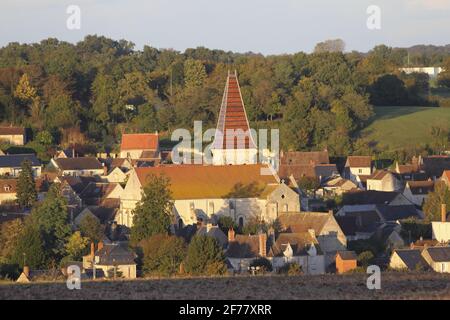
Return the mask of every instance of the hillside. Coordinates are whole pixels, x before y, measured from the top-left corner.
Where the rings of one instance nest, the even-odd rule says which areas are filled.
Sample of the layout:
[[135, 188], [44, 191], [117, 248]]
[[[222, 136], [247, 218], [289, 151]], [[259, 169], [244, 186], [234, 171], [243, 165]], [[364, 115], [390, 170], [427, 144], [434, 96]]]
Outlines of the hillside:
[[371, 124], [362, 131], [362, 136], [369, 141], [376, 143], [377, 149], [385, 149], [394, 150], [405, 147], [410, 147], [421, 145], [432, 142], [431, 129], [432, 126], [436, 126], [450, 128], [450, 108], [412, 107], [393, 107], [375, 107], [374, 109], [376, 114]]
[[426, 273], [386, 272], [381, 274], [381, 290], [368, 290], [366, 286], [367, 274], [335, 275], [303, 276], [275, 276], [207, 278], [120, 281], [112, 282], [101, 281], [97, 282], [83, 282], [81, 289], [72, 291], [67, 289], [65, 283], [0, 284], [0, 300], [9, 299], [151, 299], [237, 299], [268, 300], [281, 299], [285, 300], [298, 299], [443, 299], [450, 299], [450, 274]]

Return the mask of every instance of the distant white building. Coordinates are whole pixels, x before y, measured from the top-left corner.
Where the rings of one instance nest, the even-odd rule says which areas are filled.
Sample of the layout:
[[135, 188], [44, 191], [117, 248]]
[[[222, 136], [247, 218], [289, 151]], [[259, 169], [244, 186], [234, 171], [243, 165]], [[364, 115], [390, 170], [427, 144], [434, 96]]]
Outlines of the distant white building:
[[438, 74], [444, 70], [440, 67], [407, 67], [405, 68], [400, 68], [399, 70], [406, 73], [406, 74], [417, 73], [425, 73], [429, 75], [431, 79], [437, 78]]

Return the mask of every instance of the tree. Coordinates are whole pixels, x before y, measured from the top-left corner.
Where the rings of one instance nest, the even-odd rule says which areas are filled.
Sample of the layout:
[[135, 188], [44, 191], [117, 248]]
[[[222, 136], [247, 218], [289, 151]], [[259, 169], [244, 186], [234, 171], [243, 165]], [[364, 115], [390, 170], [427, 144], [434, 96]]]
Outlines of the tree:
[[179, 273], [180, 266], [186, 255], [186, 246], [183, 239], [175, 236], [170, 236], [166, 234], [156, 234], [140, 242], [140, 246], [143, 252], [143, 269], [145, 274], [153, 274], [166, 276], [170, 276]]
[[137, 243], [142, 240], [150, 237], [155, 234], [169, 234], [169, 229], [172, 223], [172, 209], [173, 205], [171, 199], [170, 183], [168, 178], [162, 175], [158, 176], [152, 175], [148, 177], [148, 183], [146, 184], [142, 193], [142, 198], [137, 204], [133, 212], [133, 225], [131, 229], [130, 239], [133, 243]]
[[65, 246], [66, 252], [67, 254], [70, 258], [72, 260], [78, 261], [82, 259], [83, 254], [89, 243], [89, 239], [87, 237], [83, 237], [79, 231], [75, 231], [69, 238]]
[[443, 181], [437, 181], [435, 184], [434, 191], [430, 192], [426, 198], [423, 206], [423, 210], [425, 214], [428, 221], [441, 221], [441, 205], [446, 204], [448, 209], [450, 206], [450, 192], [446, 185]]
[[220, 216], [218, 220], [218, 225], [221, 230], [226, 234], [227, 234], [230, 228], [237, 230], [238, 227], [233, 218], [228, 216]]
[[26, 104], [28, 104], [32, 102], [37, 96], [37, 92], [35, 88], [31, 86], [29, 79], [28, 73], [24, 73], [21, 77], [17, 86], [14, 93], [15, 97], [17, 98]]
[[439, 73], [438, 77], [438, 81], [439, 85], [444, 86], [448, 88], [450, 88], [450, 57], [447, 57], [443, 63], [442, 66], [443, 69], [441, 73]]
[[31, 268], [46, 268], [48, 263], [47, 256], [44, 245], [45, 245], [43, 237], [38, 227], [34, 225], [31, 221], [27, 221], [23, 232], [20, 236], [18, 240], [17, 245], [14, 250], [11, 261], [15, 263], [22, 267], [25, 265]]
[[81, 234], [83, 237], [87, 237], [90, 241], [91, 242], [97, 243], [103, 240], [104, 236], [104, 228], [100, 223], [100, 222], [97, 218], [90, 215], [87, 215], [81, 219], [79, 227]]
[[56, 183], [50, 187], [50, 189], [44, 201], [33, 209], [31, 215], [32, 220], [36, 227], [38, 227], [43, 236], [46, 250], [48, 254], [49, 258], [59, 261], [65, 253], [65, 246], [69, 237], [71, 234], [71, 227], [69, 223], [69, 219], [66, 200], [61, 194], [60, 186]]
[[5, 222], [0, 225], [0, 243], [2, 244], [0, 247], [0, 260], [6, 261], [10, 261], [21, 235], [24, 229], [24, 222], [20, 219], [15, 219], [10, 221]]
[[201, 61], [191, 59], [187, 59], [184, 63], [184, 71], [185, 87], [190, 89], [202, 86], [207, 76], [206, 72], [205, 67]]
[[24, 208], [31, 208], [37, 199], [37, 193], [36, 186], [33, 174], [31, 163], [28, 159], [22, 162], [18, 180], [17, 185], [17, 201], [20, 206]]
[[315, 54], [316, 53], [329, 52], [343, 52], [345, 48], [345, 42], [341, 39], [333, 39], [331, 40], [327, 40], [323, 42], [317, 43], [314, 49]]
[[218, 275], [226, 273], [225, 259], [222, 248], [215, 238], [207, 236], [201, 236], [196, 235], [192, 239], [189, 245], [184, 267], [187, 273], [194, 275]]
[[260, 269], [256, 271], [263, 273], [266, 272], [271, 272], [272, 270], [272, 264], [267, 258], [261, 257], [253, 260], [250, 264], [250, 268], [256, 268]]

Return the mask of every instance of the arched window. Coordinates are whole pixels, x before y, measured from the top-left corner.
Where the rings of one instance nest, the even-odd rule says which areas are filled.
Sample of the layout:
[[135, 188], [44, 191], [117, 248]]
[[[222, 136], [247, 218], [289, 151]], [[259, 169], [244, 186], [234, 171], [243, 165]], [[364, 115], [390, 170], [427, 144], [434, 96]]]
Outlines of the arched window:
[[239, 229], [240, 227], [241, 229], [244, 225], [244, 218], [243, 217], [239, 217], [238, 222]]
[[288, 212], [288, 204], [284, 204], [283, 207], [283, 212]]
[[215, 213], [214, 210], [214, 203], [215, 202], [211, 201], [209, 203], [209, 214], [211, 215]]

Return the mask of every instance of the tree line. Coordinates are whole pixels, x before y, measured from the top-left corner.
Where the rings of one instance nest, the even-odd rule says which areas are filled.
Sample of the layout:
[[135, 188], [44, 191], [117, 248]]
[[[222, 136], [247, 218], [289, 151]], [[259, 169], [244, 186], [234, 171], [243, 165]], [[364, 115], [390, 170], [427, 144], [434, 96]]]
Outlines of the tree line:
[[[145, 46], [140, 50], [134, 49], [134, 44], [125, 40], [116, 41], [102, 36], [91, 35], [74, 44], [51, 38], [32, 44], [11, 43], [0, 49], [0, 122], [17, 124], [31, 128], [34, 142], [31, 146], [41, 158], [48, 158], [48, 150], [56, 145], [90, 145], [94, 151], [115, 151], [122, 132], [159, 131], [168, 136], [173, 129], [181, 127], [191, 129], [193, 120], [202, 120], [205, 127], [215, 127], [226, 76], [228, 70], [237, 70], [245, 104], [252, 127], [280, 127], [282, 148], [292, 150], [328, 149], [332, 155], [345, 155], [359, 149], [358, 134], [373, 115], [372, 105], [428, 105], [429, 78], [423, 74], [404, 74], [398, 70], [409, 61], [417, 65], [430, 64], [446, 66], [450, 64], [448, 47], [415, 47], [413, 51], [381, 45], [375, 47], [367, 53], [354, 52], [342, 52], [345, 44], [341, 41], [318, 44], [315, 52], [265, 56], [253, 53], [237, 53], [200, 47], [182, 52]], [[450, 86], [450, 76], [447, 70], [438, 81], [441, 85]]]

